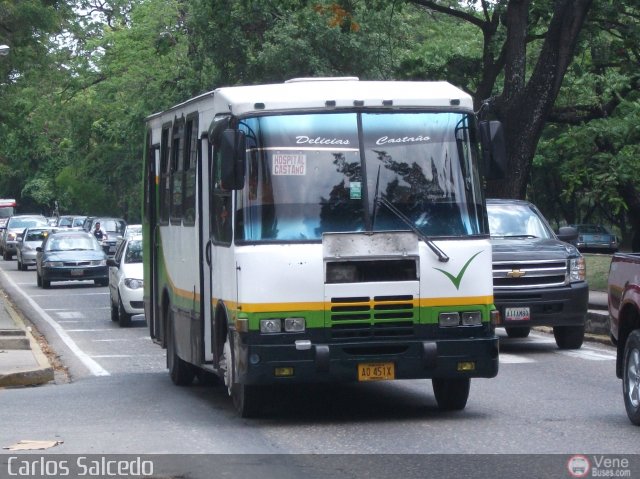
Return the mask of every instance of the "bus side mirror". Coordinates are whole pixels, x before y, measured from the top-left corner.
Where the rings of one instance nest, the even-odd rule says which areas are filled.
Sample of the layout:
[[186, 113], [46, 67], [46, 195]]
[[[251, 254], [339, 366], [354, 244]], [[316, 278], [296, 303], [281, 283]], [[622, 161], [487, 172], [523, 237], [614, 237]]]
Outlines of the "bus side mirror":
[[222, 188], [226, 190], [238, 190], [243, 188], [245, 177], [245, 156], [246, 146], [245, 134], [239, 130], [231, 129], [225, 129], [222, 134], [220, 143], [221, 163], [221, 178]]
[[498, 121], [480, 121], [479, 128], [482, 152], [483, 170], [486, 178], [492, 180], [505, 178], [507, 161], [506, 154], [506, 147], [502, 123]]

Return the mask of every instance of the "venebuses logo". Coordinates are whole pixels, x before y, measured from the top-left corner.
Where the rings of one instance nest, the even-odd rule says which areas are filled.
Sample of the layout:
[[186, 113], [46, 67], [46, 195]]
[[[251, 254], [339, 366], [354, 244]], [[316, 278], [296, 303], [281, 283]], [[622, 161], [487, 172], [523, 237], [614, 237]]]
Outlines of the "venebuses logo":
[[577, 478], [582, 478], [586, 477], [592, 467], [587, 457], [583, 455], [573, 455], [569, 460], [567, 464], [567, 468], [571, 476]]

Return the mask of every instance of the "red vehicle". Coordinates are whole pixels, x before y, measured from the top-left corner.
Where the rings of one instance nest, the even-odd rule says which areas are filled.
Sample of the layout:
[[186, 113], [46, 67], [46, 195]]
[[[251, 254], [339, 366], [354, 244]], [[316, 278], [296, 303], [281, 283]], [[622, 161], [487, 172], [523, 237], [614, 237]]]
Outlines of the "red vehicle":
[[640, 253], [617, 253], [612, 258], [608, 281], [608, 303], [610, 318], [611, 339], [617, 348], [616, 375], [623, 380], [623, 394], [626, 411], [629, 418], [633, 424], [640, 425]]
[[15, 213], [16, 201], [15, 199], [0, 199], [0, 229], [6, 228], [6, 224], [9, 218]]

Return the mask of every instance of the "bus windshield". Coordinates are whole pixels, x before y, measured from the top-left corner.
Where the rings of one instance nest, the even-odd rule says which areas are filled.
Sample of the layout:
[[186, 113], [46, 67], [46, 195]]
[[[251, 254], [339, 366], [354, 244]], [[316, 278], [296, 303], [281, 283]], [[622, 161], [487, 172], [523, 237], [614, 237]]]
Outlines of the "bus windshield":
[[317, 241], [326, 232], [408, 230], [407, 219], [416, 230], [429, 237], [449, 237], [488, 234], [487, 221], [483, 214], [482, 197], [477, 169], [474, 123], [470, 115], [459, 113], [418, 112], [368, 113], [341, 113], [268, 116], [244, 119], [239, 126], [247, 136], [247, 184], [237, 195], [235, 236], [237, 241]]

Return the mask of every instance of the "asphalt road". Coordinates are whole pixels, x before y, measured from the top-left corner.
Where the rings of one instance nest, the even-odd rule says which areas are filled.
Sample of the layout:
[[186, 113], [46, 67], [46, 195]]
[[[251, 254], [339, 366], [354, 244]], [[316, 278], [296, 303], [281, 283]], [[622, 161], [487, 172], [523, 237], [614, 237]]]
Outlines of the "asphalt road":
[[[425, 460], [468, 468], [468, 474], [456, 477], [488, 477], [474, 460], [483, 457], [494, 473], [511, 462], [524, 469], [534, 455], [543, 454], [536, 464], [552, 460], [550, 476], [523, 474], [519, 477], [570, 477], [564, 467], [573, 454], [586, 454], [593, 463], [601, 454], [620, 458], [637, 453], [638, 428], [631, 425], [624, 412], [620, 381], [614, 376], [615, 350], [609, 346], [587, 342], [579, 351], [559, 351], [552, 336], [534, 331], [526, 340], [501, 337], [500, 371], [497, 378], [472, 380], [470, 399], [464, 412], [444, 413], [437, 409], [429, 381], [403, 381], [363, 384], [293, 387], [269, 392], [270, 405], [261, 419], [238, 419], [224, 388], [194, 385], [186, 388], [173, 386], [165, 369], [165, 352], [148, 338], [144, 317], [135, 317], [132, 327], [123, 329], [110, 320], [108, 288], [79, 283], [54, 283], [50, 291], [36, 287], [35, 272], [18, 272], [14, 262], [0, 261], [0, 283], [41, 332], [69, 371], [69, 380], [59, 375], [56, 382], [41, 387], [0, 390], [0, 448], [24, 439], [47, 439], [64, 441], [49, 452], [68, 454], [239, 454], [252, 464], [252, 454], [273, 454], [273, 477], [298, 477], [318, 466], [317, 455], [324, 457], [327, 476], [358, 477], [369, 469], [371, 477], [388, 477], [382, 471], [399, 472], [395, 459], [378, 462], [385, 454], [431, 455]], [[200, 477], [197, 471], [208, 467], [194, 465], [190, 475], [177, 470], [174, 477]], [[313, 454], [308, 461], [299, 455], [281, 464], [277, 456]], [[237, 469], [237, 456], [227, 456], [228, 466]], [[343, 462], [337, 454], [362, 455]], [[459, 459], [438, 454], [465, 454]], [[640, 477], [640, 464], [630, 477]], [[424, 472], [423, 465], [416, 464], [416, 471]], [[557, 471], [556, 458], [564, 469]]]

